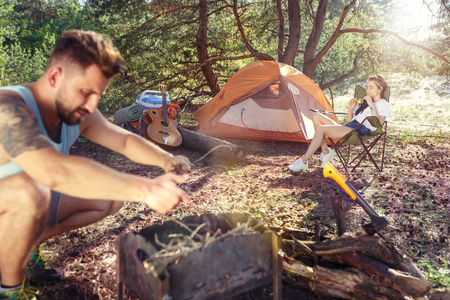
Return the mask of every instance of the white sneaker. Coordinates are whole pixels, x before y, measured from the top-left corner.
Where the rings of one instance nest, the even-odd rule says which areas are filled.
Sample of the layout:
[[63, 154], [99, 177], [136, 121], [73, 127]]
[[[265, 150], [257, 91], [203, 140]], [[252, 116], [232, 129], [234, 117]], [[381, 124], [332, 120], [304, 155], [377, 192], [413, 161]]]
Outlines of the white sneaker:
[[300, 157], [297, 161], [287, 167], [292, 171], [295, 172], [301, 172], [307, 169], [308, 167], [308, 163], [305, 164], [302, 160]]
[[335, 154], [335, 150], [328, 148], [329, 152], [327, 154], [321, 153], [321, 158], [322, 162], [320, 167], [322, 168], [330, 161], [331, 161]]

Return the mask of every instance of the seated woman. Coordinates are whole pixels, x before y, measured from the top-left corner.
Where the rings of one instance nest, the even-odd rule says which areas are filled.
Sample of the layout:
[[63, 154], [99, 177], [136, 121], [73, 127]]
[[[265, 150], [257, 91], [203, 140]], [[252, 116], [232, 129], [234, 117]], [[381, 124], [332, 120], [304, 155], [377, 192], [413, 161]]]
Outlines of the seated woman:
[[[297, 172], [302, 172], [308, 168], [308, 160], [320, 146], [322, 151], [321, 156], [322, 161], [321, 168], [334, 157], [335, 150], [328, 148], [326, 138], [338, 139], [342, 138], [347, 134], [358, 127], [363, 120], [369, 116], [376, 116], [379, 120], [380, 124], [383, 124], [385, 120], [389, 120], [390, 116], [389, 102], [381, 97], [387, 87], [387, 83], [382, 76], [377, 75], [369, 77], [366, 88], [366, 96], [364, 96], [362, 104], [357, 104], [354, 98], [350, 100], [348, 106], [347, 121], [347, 125], [340, 125], [328, 117], [320, 113], [315, 113], [312, 118], [315, 129], [315, 134], [305, 154], [295, 162], [287, 167], [292, 171]], [[357, 132], [362, 135], [366, 135], [376, 129], [366, 120]]]

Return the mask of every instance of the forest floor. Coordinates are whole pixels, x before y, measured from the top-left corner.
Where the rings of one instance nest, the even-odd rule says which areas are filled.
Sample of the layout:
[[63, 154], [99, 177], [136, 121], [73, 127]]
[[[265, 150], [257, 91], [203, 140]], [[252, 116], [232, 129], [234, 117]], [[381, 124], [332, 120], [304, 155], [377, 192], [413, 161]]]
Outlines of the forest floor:
[[[348, 233], [354, 234], [362, 231], [360, 224], [368, 222], [367, 214], [331, 179], [323, 177], [318, 153], [310, 162], [310, 170], [300, 174], [290, 172], [286, 167], [305, 152], [307, 145], [287, 142], [265, 142], [237, 139], [226, 139], [245, 148], [247, 155], [245, 161], [238, 163], [215, 162], [207, 158], [197, 162], [204, 154], [181, 147], [171, 152], [187, 156], [193, 163], [190, 178], [182, 187], [190, 197], [190, 203], [182, 203], [164, 215], [158, 214], [142, 204], [128, 203], [117, 213], [98, 223], [48, 240], [43, 249], [50, 263], [64, 272], [64, 277], [59, 283], [41, 288], [41, 299], [113, 299], [117, 298], [116, 285], [117, 242], [123, 236], [171, 219], [178, 219], [191, 215], [227, 213], [248, 213], [271, 226], [295, 228], [314, 233], [317, 218], [326, 239], [337, 238], [337, 231], [335, 217], [331, 199], [337, 196], [346, 206], [345, 226]], [[412, 259], [428, 278], [435, 288], [450, 286], [450, 199], [450, 149], [448, 123], [443, 127], [435, 127], [433, 133], [413, 130], [406, 132], [402, 126], [402, 119], [397, 119], [398, 123], [390, 126], [387, 142], [384, 170], [380, 172], [366, 162], [352, 173], [346, 173], [336, 157], [332, 163], [358, 191], [378, 212], [387, 217], [390, 223], [383, 233], [384, 237], [393, 243], [397, 249]], [[88, 157], [120, 171], [146, 177], [153, 177], [163, 174], [159, 168], [135, 164], [122, 156], [88, 141], [84, 143], [76, 143], [72, 149], [72, 154]], [[308, 293], [292, 284], [283, 282], [283, 299], [328, 299], [322, 296]], [[271, 299], [271, 285], [247, 293], [235, 299]], [[134, 294], [126, 288], [126, 299], [135, 299]]]

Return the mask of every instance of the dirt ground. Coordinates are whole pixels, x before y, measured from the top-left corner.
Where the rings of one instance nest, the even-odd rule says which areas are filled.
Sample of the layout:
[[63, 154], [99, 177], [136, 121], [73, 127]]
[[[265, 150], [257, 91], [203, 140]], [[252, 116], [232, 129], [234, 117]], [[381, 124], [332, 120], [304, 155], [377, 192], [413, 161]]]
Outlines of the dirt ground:
[[[332, 201], [342, 201], [346, 206], [345, 226], [348, 233], [362, 232], [361, 224], [370, 221], [365, 213], [332, 179], [323, 177], [318, 153], [310, 162], [310, 169], [302, 174], [292, 173], [286, 167], [306, 151], [306, 144], [283, 142], [264, 142], [234, 139], [226, 140], [241, 146], [247, 151], [246, 161], [238, 163], [215, 162], [207, 158], [197, 162], [204, 154], [181, 147], [171, 152], [187, 156], [193, 162], [190, 180], [181, 186], [190, 195], [191, 203], [181, 204], [165, 215], [161, 215], [141, 204], [127, 203], [121, 211], [96, 224], [49, 240], [45, 245], [44, 250], [50, 263], [64, 272], [63, 280], [57, 284], [41, 288], [41, 299], [116, 299], [116, 254], [117, 242], [120, 237], [166, 220], [196, 214], [235, 212], [246, 212], [271, 226], [295, 228], [313, 233], [317, 218], [326, 239], [338, 237]], [[425, 138], [404, 140], [404, 136], [388, 136], [384, 171], [378, 172], [374, 167], [364, 163], [355, 172], [346, 173], [336, 156], [332, 163], [376, 210], [387, 217], [390, 223], [384, 234], [401, 252], [410, 257], [430, 279], [435, 287], [449, 286], [450, 230], [450, 167], [448, 135], [440, 138]], [[120, 171], [141, 176], [152, 177], [162, 174], [161, 169], [135, 164], [121, 156], [91, 142], [74, 144], [72, 154], [89, 157]], [[286, 280], [283, 284], [283, 299], [329, 299], [322, 296], [309, 293]], [[271, 285], [241, 295], [238, 299], [271, 299]], [[135, 299], [133, 293], [126, 290], [126, 299]]]

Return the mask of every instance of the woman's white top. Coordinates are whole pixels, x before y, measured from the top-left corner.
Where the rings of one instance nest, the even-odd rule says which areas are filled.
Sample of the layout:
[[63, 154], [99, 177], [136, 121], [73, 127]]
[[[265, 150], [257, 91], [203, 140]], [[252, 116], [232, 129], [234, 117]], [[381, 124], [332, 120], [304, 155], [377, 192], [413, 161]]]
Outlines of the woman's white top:
[[[383, 99], [380, 100], [376, 102], [373, 102], [374, 106], [375, 109], [379, 116], [384, 116], [386, 121], [390, 120], [391, 116], [391, 114], [389, 104], [387, 100]], [[372, 115], [371, 110], [369, 105], [367, 108], [363, 110], [364, 111], [357, 115], [351, 120], [355, 120], [360, 123], [367, 117]], [[365, 121], [363, 125], [370, 129], [373, 132], [376, 128], [372, 126], [371, 125], [368, 121]], [[361, 104], [359, 104], [354, 107], [353, 112], [354, 114]]]

